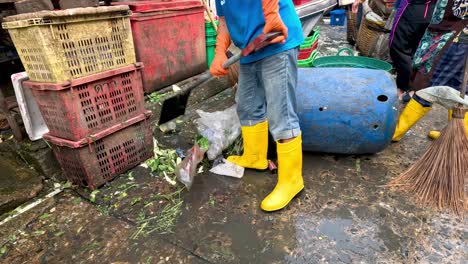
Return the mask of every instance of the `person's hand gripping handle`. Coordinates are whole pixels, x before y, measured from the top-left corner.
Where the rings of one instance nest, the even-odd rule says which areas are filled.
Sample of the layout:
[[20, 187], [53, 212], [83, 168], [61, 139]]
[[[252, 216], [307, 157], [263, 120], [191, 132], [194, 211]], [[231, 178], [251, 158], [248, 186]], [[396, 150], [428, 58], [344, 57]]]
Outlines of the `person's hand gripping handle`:
[[281, 18], [279, 11], [279, 0], [262, 0], [262, 7], [265, 21], [265, 25], [263, 31], [265, 34], [273, 32], [281, 32], [282, 34], [276, 38], [271, 41], [271, 43], [285, 43], [288, 36], [288, 29], [284, 24]]
[[231, 43], [231, 38], [228, 31], [225, 21], [223, 17], [219, 18], [219, 22], [216, 41], [215, 56], [210, 67], [210, 73], [216, 77], [220, 77], [228, 74], [229, 70], [228, 68], [224, 68], [223, 65], [228, 59], [226, 53]]

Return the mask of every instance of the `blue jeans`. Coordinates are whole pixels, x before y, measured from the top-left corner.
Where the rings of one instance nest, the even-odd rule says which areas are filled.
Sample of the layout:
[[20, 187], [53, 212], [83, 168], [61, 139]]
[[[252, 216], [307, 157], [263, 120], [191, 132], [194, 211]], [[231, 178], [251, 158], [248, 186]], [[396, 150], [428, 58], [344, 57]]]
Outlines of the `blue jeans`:
[[297, 63], [298, 49], [294, 48], [249, 64], [241, 64], [238, 87], [236, 98], [238, 115], [242, 126], [253, 126], [268, 119], [269, 125], [269, 129], [275, 141], [297, 137], [300, 133], [300, 129], [298, 117], [296, 113], [296, 94], [295, 94], [297, 83]]

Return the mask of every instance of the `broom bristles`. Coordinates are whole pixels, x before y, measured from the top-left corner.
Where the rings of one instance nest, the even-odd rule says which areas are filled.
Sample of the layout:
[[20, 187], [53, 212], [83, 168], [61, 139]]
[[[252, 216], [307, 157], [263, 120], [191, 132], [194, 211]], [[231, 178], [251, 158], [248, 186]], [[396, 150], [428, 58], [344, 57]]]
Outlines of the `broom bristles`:
[[[420, 159], [404, 173], [390, 182], [390, 186], [400, 190], [411, 194], [420, 205], [428, 205], [439, 209], [448, 208], [457, 215], [462, 216], [467, 209], [467, 202], [465, 196], [465, 178], [468, 173], [468, 140], [465, 133], [464, 122], [462, 118], [453, 118], [446, 128], [441, 132], [441, 136], [432, 143]], [[464, 110], [456, 108], [454, 111], [454, 116], [464, 116]]]

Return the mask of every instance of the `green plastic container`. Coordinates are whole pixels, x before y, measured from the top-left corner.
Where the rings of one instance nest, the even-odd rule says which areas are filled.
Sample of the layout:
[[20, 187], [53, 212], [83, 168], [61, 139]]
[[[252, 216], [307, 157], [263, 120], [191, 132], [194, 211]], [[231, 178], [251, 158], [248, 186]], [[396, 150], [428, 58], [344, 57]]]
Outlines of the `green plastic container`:
[[209, 42], [215, 42], [216, 40], [216, 35], [212, 36], [208, 36], [207, 35], [206, 40], [207, 44]]
[[303, 49], [310, 48], [319, 37], [320, 33], [320, 31], [315, 31], [313, 35], [309, 37], [305, 38], [304, 42], [300, 45], [300, 49]]
[[[216, 37], [217, 34], [215, 28], [214, 30], [213, 26], [211, 22], [205, 22], [205, 33], [206, 37], [214, 37], [212, 36]], [[218, 25], [218, 21], [215, 21], [215, 24]]]
[[307, 59], [302, 60], [298, 60], [298, 67], [303, 68], [313, 67], [312, 66], [314, 61], [317, 55], [317, 50], [314, 50], [311, 54], [309, 58]]
[[[207, 65], [208, 69], [210, 67], [215, 55], [216, 39], [217, 34], [211, 22], [205, 22], [205, 27], [206, 47], [206, 57]], [[215, 21], [216, 25], [218, 25], [218, 21]]]
[[207, 41], [206, 44], [206, 57], [207, 65], [208, 69], [210, 67], [215, 55], [216, 39], [213, 41]]
[[[341, 48], [335, 56], [327, 56], [318, 58], [313, 61], [313, 67], [339, 67], [358, 68], [362, 68], [383, 70], [389, 72], [393, 69], [392, 65], [384, 61], [373, 58], [360, 56], [353, 56], [353, 50], [348, 48]], [[346, 50], [349, 54], [348, 56], [343, 56], [340, 54]]]

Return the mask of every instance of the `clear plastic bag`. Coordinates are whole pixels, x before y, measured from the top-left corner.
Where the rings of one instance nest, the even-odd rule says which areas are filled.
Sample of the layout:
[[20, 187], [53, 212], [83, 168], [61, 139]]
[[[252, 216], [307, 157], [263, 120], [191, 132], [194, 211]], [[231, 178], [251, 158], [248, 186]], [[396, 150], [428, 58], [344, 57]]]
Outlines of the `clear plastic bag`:
[[197, 172], [197, 168], [199, 163], [204, 159], [205, 149], [200, 148], [198, 144], [195, 144], [188, 152], [186, 156], [183, 161], [176, 166], [175, 173], [178, 180], [185, 185], [188, 190], [190, 190]]
[[460, 96], [460, 92], [453, 88], [448, 86], [433, 86], [417, 91], [416, 94], [423, 99], [432, 103], [436, 103], [448, 109], [451, 109], [457, 106], [459, 103], [463, 105], [468, 107], [468, 97], [462, 99]]
[[233, 106], [223, 111], [221, 111], [210, 113], [199, 110], [196, 111], [200, 118], [195, 121], [197, 126], [198, 133], [209, 140], [209, 147], [207, 154], [209, 160], [214, 160], [239, 137], [241, 132], [239, 119], [236, 110], [236, 105]]

